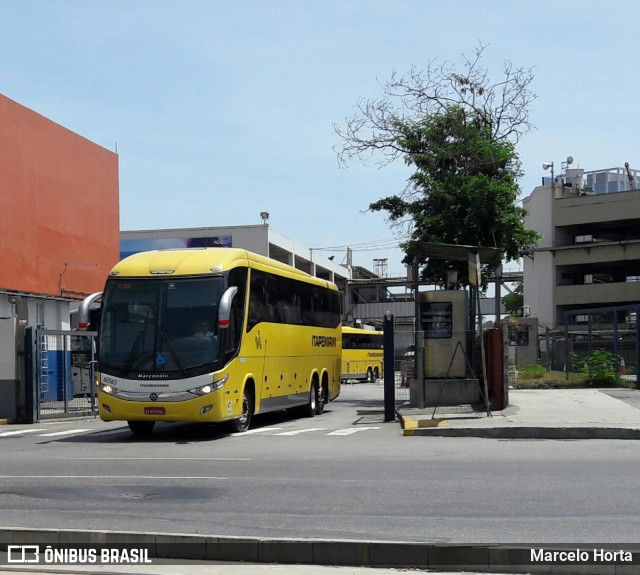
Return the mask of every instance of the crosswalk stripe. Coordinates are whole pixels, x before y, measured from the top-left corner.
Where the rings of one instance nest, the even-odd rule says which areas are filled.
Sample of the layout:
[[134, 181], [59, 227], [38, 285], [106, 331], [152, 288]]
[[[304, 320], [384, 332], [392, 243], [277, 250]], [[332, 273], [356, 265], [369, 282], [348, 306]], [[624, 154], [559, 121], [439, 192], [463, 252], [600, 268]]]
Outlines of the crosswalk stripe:
[[73, 429], [69, 430], [63, 431], [41, 434], [37, 435], [40, 437], [52, 437], [57, 436], [68, 435], [76, 433], [86, 432], [91, 431], [88, 429]]
[[350, 428], [338, 430], [332, 432], [325, 435], [346, 436], [351, 435], [358, 432], [362, 431], [371, 430], [376, 430], [381, 428], [379, 427], [354, 427]]
[[274, 434], [274, 435], [279, 436], [293, 436], [304, 433], [308, 432], [321, 431], [327, 429], [325, 428], [310, 428], [306, 429], [296, 430], [279, 433]]
[[[328, 428], [310, 428], [285, 431], [278, 433], [273, 433], [285, 429], [282, 427], [265, 427], [248, 430], [244, 432], [232, 433], [230, 437], [239, 437], [257, 434], [270, 434], [276, 436], [295, 436], [306, 433], [325, 431]], [[93, 430], [89, 429], [71, 429], [63, 431], [41, 433], [47, 431], [47, 429], [37, 428], [35, 429], [25, 429], [0, 432], [0, 438], [14, 436], [22, 434], [37, 434], [38, 437], [56, 437], [89, 432]], [[369, 427], [353, 427], [336, 430], [325, 434], [332, 436], [348, 436], [361, 431], [374, 430], [380, 429], [379, 425]], [[101, 434], [110, 433], [122, 433], [124, 429], [119, 428], [114, 430], [102, 430]]]
[[16, 430], [4, 432], [0, 433], [0, 437], [6, 437], [14, 435], [22, 434], [27, 433], [32, 433], [42, 431], [46, 431], [43, 429], [22, 429], [20, 430]]
[[253, 434], [261, 433], [283, 429], [280, 427], [271, 427], [269, 428], [263, 428], [251, 429], [244, 432], [240, 432], [231, 434], [232, 437], [238, 437], [245, 436]]

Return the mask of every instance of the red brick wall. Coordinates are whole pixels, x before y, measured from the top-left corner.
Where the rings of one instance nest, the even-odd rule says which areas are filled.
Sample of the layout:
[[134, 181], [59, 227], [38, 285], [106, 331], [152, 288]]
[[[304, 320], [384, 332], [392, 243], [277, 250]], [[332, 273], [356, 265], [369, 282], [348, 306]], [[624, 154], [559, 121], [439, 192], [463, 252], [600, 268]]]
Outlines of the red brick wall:
[[101, 290], [109, 270], [119, 258], [119, 211], [118, 156], [0, 94], [0, 288], [43, 294], [77, 297]]

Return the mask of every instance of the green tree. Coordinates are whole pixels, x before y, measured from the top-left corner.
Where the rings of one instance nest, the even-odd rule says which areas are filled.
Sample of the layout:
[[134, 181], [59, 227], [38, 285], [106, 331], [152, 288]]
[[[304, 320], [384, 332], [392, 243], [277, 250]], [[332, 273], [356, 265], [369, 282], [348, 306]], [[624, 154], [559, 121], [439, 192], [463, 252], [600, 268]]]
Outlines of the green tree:
[[[437, 66], [432, 62], [424, 73], [413, 69], [407, 78], [394, 76], [384, 85], [385, 95], [381, 100], [361, 100], [358, 113], [347, 120], [345, 127], [334, 126], [343, 143], [337, 151], [340, 162], [345, 164], [354, 157], [366, 162], [378, 153], [378, 164], [384, 165], [401, 158], [414, 170], [402, 192], [370, 203], [369, 210], [387, 212], [388, 219], [407, 241], [402, 245], [406, 248], [409, 240], [500, 248], [503, 261], [511, 261], [536, 244], [539, 234], [524, 227], [524, 209], [516, 204], [519, 193], [518, 179], [522, 174], [515, 144], [530, 128], [528, 107], [535, 98], [529, 87], [534, 77], [531, 73], [505, 63], [504, 78], [493, 85], [480, 61], [485, 48], [481, 46], [475, 50], [475, 59], [465, 61], [465, 74], [459, 74], [448, 64]], [[428, 259], [422, 275], [432, 281], [442, 281], [447, 270], [457, 270], [461, 285], [467, 283], [467, 263]]]
[[523, 306], [523, 285], [520, 283], [513, 291], [502, 298], [502, 302], [505, 310], [511, 316], [515, 317], [521, 314]]

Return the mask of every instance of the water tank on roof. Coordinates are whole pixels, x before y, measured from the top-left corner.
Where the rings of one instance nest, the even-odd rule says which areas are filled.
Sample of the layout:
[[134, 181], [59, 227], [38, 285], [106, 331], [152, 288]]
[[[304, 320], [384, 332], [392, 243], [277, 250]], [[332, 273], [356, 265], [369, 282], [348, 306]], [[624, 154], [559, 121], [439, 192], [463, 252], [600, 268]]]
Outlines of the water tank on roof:
[[571, 187], [581, 188], [583, 187], [583, 183], [584, 169], [578, 168], [573, 168], [571, 169], [567, 169], [565, 173], [565, 184], [573, 186]]

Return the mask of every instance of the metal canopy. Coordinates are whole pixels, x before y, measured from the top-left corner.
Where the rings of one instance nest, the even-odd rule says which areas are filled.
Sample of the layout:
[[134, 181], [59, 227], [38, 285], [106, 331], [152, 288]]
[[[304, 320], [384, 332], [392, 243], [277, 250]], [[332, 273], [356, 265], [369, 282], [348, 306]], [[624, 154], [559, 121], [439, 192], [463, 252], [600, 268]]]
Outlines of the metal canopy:
[[415, 240], [409, 242], [407, 245], [406, 253], [413, 256], [449, 260], [467, 261], [469, 254], [478, 254], [481, 263], [497, 266], [501, 263], [501, 250], [497, 248], [452, 244], [433, 243]]

